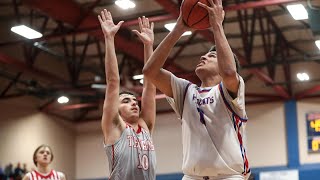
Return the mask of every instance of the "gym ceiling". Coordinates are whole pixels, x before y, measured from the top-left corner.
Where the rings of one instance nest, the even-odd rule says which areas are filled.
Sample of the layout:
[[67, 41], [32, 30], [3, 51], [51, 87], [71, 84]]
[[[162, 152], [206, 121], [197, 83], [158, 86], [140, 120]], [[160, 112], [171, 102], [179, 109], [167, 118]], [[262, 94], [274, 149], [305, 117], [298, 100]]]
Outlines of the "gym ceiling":
[[[155, 23], [155, 49], [168, 32], [164, 25], [175, 21], [179, 14], [179, 7], [182, 0], [131, 0], [136, 4], [135, 8], [124, 10], [115, 5], [115, 0], [0, 0], [0, 102], [21, 97], [27, 98], [37, 110], [75, 123], [101, 119], [102, 104], [104, 99], [105, 76], [104, 71], [104, 42], [97, 15], [101, 10], [105, 8], [112, 12], [114, 22], [125, 21], [116, 37], [116, 50], [119, 66], [122, 89], [133, 91], [139, 96], [142, 90], [142, 84], [132, 76], [141, 74], [143, 64], [143, 45], [130, 30], [139, 28], [137, 18], [144, 15]], [[320, 28], [315, 26], [320, 19], [320, 0], [301, 1], [295, 0], [261, 0], [257, 1], [239, 0], [223, 0], [226, 15], [224, 29], [230, 45], [239, 58], [242, 69], [240, 73], [246, 83], [246, 104], [252, 104], [274, 102], [280, 102], [292, 99], [297, 100], [320, 97], [320, 51], [314, 42], [320, 39]], [[200, 56], [208, 51], [214, 41], [211, 30], [194, 31], [191, 35], [181, 37], [164, 66], [178, 76], [189, 80], [195, 83], [199, 83], [199, 79], [195, 75], [194, 70]], [[43, 34], [41, 38], [29, 40], [10, 31], [11, 27], [23, 24]], [[309, 14], [309, 19], [301, 20], [294, 20], [285, 6], [300, 3], [307, 9]], [[157, 112], [162, 113], [171, 111], [162, 93], [158, 91], [157, 100]], [[66, 96], [71, 100], [65, 104], [57, 104], [57, 98], [62, 95]], [[306, 73], [310, 76], [308, 81], [300, 81], [297, 77], [297, 73]]]

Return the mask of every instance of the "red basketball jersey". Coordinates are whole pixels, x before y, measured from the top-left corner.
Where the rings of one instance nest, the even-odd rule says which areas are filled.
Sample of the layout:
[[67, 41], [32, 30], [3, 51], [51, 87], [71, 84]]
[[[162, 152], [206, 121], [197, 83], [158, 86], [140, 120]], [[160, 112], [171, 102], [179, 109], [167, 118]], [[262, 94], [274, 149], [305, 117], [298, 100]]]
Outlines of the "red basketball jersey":
[[35, 170], [32, 171], [26, 174], [26, 175], [30, 177], [28, 178], [31, 180], [61, 180], [61, 175], [60, 175], [61, 173], [54, 170], [51, 170], [49, 174], [42, 174], [39, 172]]

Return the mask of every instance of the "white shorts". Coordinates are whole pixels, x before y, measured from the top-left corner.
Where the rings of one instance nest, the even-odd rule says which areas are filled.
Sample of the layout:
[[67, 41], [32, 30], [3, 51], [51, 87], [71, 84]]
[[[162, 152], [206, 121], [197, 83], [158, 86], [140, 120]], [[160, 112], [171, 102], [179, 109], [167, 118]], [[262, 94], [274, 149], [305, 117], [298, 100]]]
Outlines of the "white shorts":
[[184, 175], [182, 179], [183, 180], [245, 180], [245, 177], [244, 177], [240, 175], [225, 175], [217, 177], [212, 177], [208, 176], [204, 177], [196, 176]]

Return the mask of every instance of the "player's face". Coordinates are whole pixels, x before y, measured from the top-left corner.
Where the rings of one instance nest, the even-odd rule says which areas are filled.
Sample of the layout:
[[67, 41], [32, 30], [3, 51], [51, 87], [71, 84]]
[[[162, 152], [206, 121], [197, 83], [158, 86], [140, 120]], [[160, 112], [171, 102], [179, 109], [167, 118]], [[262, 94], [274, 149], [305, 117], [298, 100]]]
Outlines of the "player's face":
[[119, 100], [120, 100], [119, 111], [121, 116], [126, 120], [135, 119], [139, 117], [139, 109], [138, 102], [135, 96], [127, 94], [121, 94]]
[[42, 147], [37, 151], [36, 156], [36, 161], [38, 165], [40, 165], [45, 166], [50, 164], [52, 159], [52, 154], [49, 148], [47, 147]]
[[201, 56], [198, 65], [196, 67], [196, 73], [200, 73], [205, 70], [205, 71], [218, 73], [218, 68], [217, 59], [217, 55], [216, 51], [212, 51], [205, 54], [206, 55]]

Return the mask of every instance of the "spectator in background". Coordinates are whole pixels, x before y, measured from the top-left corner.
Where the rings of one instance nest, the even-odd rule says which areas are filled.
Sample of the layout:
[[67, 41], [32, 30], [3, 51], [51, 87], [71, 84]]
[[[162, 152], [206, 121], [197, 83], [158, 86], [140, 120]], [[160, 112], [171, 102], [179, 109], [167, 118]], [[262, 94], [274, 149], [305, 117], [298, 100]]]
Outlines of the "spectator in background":
[[27, 168], [27, 164], [25, 162], [23, 165], [23, 169], [22, 170], [24, 175], [28, 172]]
[[50, 165], [53, 159], [54, 155], [53, 155], [51, 147], [47, 145], [40, 145], [35, 151], [33, 157], [33, 161], [36, 166], [36, 169], [26, 174], [23, 178], [23, 180], [42, 180], [46, 179], [55, 180], [66, 180], [65, 175], [61, 172], [55, 171], [54, 169], [50, 168]]
[[10, 162], [5, 168], [4, 171], [5, 179], [8, 179], [13, 178], [13, 166]]
[[2, 166], [0, 166], [0, 180], [4, 180], [4, 174]]
[[19, 161], [17, 165], [17, 166], [14, 170], [14, 172], [13, 177], [14, 175], [14, 180], [21, 180], [24, 175], [23, 170], [21, 167], [21, 165]]

